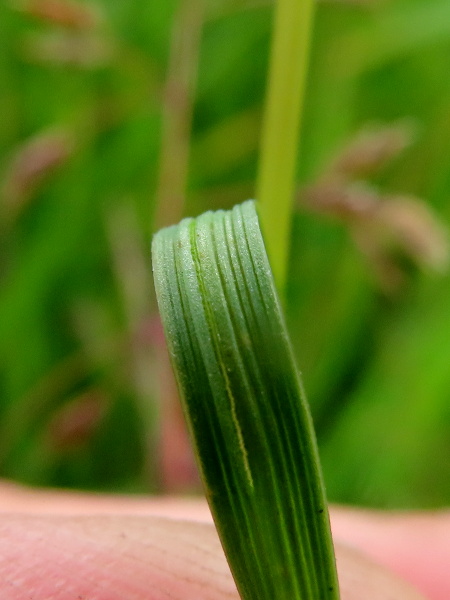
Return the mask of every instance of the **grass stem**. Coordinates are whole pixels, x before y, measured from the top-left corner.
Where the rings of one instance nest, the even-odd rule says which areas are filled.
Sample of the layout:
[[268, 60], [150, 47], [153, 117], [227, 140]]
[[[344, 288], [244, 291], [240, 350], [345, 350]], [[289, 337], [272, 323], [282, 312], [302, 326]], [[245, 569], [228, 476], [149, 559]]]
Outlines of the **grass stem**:
[[262, 137], [257, 192], [260, 208], [260, 216], [266, 244], [276, 284], [281, 295], [285, 286], [290, 234], [290, 229], [299, 133], [307, 73], [309, 49], [313, 18], [314, 0], [277, 0], [276, 11]]

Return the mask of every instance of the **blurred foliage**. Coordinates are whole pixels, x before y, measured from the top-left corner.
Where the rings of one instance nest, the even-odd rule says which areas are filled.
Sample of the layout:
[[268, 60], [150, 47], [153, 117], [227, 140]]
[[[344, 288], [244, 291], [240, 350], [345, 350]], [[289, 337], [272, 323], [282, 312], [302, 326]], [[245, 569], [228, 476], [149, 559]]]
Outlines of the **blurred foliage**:
[[[273, 9], [270, 1], [234, 0], [126, 1], [10, 0], [0, 5], [0, 475], [35, 484], [128, 491], [171, 491], [197, 488], [159, 327], [152, 288], [149, 243], [152, 232], [161, 225], [212, 208], [227, 207], [253, 196]], [[293, 220], [292, 247], [286, 307], [288, 323], [314, 415], [330, 499], [379, 506], [439, 506], [450, 502], [450, 285], [446, 231], [450, 218], [450, 3], [446, 0], [318, 0], [300, 159], [298, 200]]]

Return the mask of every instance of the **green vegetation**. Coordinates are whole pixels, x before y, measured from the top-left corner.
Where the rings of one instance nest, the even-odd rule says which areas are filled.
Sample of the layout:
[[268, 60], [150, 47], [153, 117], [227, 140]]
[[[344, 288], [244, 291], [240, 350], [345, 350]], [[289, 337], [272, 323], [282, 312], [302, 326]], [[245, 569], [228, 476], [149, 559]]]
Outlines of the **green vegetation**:
[[[273, 4], [251, 0], [194, 0], [155, 2], [80, 2], [60, 0], [61, 11], [48, 13], [48, 3], [0, 3], [0, 212], [0, 475], [36, 484], [128, 491], [193, 490], [197, 484], [186, 457], [168, 366], [161, 339], [151, 277], [150, 238], [159, 227], [211, 209], [227, 208], [255, 195]], [[317, 0], [297, 171], [297, 201], [293, 215], [285, 303], [289, 329], [313, 413], [329, 499], [379, 506], [439, 506], [450, 501], [450, 285], [446, 231], [450, 221], [450, 81], [447, 74], [450, 49], [450, 3], [446, 0]]]
[[338, 583], [325, 492], [312, 423], [281, 312], [254, 202], [248, 201], [228, 211], [207, 212], [196, 219], [186, 219], [157, 233], [152, 244], [152, 251], [156, 293], [169, 349], [176, 373], [210, 508], [241, 597], [248, 600], [339, 599]]
[[276, 284], [284, 299], [290, 244], [290, 233], [296, 182], [296, 166], [299, 142], [298, 138], [304, 106], [313, 23], [315, 0], [278, 0], [276, 4], [273, 28], [262, 131], [256, 196], [259, 202], [262, 226]]

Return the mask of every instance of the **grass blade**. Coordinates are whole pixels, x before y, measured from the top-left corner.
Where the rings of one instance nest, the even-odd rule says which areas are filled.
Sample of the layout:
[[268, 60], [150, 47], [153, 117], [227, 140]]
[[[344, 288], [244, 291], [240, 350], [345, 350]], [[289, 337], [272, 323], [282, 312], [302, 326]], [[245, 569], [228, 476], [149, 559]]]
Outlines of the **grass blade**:
[[170, 351], [212, 512], [232, 571], [242, 598], [248, 600], [335, 600], [339, 597], [327, 509], [313, 429], [281, 313], [254, 203], [249, 201], [229, 211], [208, 212], [196, 219], [185, 219], [178, 225], [163, 230], [155, 236], [153, 244], [153, 264], [157, 296]]

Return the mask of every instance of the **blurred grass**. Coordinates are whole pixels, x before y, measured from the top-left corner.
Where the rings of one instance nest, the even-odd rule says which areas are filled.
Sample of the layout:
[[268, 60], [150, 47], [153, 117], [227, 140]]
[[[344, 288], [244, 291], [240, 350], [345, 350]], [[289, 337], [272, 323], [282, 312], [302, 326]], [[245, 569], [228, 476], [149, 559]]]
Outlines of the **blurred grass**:
[[[198, 79], [194, 89], [173, 87], [169, 106], [167, 95], [170, 60], [177, 42], [175, 24], [189, 1], [92, 3], [61, 0], [53, 4], [73, 17], [59, 24], [45, 1], [0, 3], [0, 475], [35, 484], [106, 490], [153, 491], [196, 489], [197, 484], [186, 448], [160, 334], [152, 292], [149, 241], [156, 224], [172, 208], [158, 202], [172, 182], [161, 179], [161, 159], [168, 106], [181, 121], [180, 138], [188, 152], [172, 159], [186, 162], [187, 178], [178, 182], [183, 197], [176, 217], [228, 206], [253, 196], [272, 17], [271, 2], [195, 0], [203, 13], [198, 63], [189, 66]], [[304, 188], [330, 181], [330, 165], [362, 128], [394, 125], [404, 118], [415, 126], [413, 143], [383, 167], [365, 175], [338, 179], [338, 189], [365, 189], [373, 189], [383, 205], [399, 195], [420, 198], [444, 226], [450, 223], [450, 4], [445, 0], [375, 0], [361, 4], [320, 0], [317, 10], [298, 170], [299, 200], [293, 220], [287, 301], [288, 323], [316, 423], [330, 499], [379, 506], [440, 506], [450, 502], [450, 280], [448, 274], [420, 268], [395, 236], [374, 228], [370, 215], [363, 218], [316, 210], [304, 201]], [[418, 252], [426, 252], [416, 236], [439, 238], [423, 217], [411, 215]], [[196, 33], [187, 20], [180, 29], [188, 38]], [[187, 92], [187, 104], [176, 103]]]

